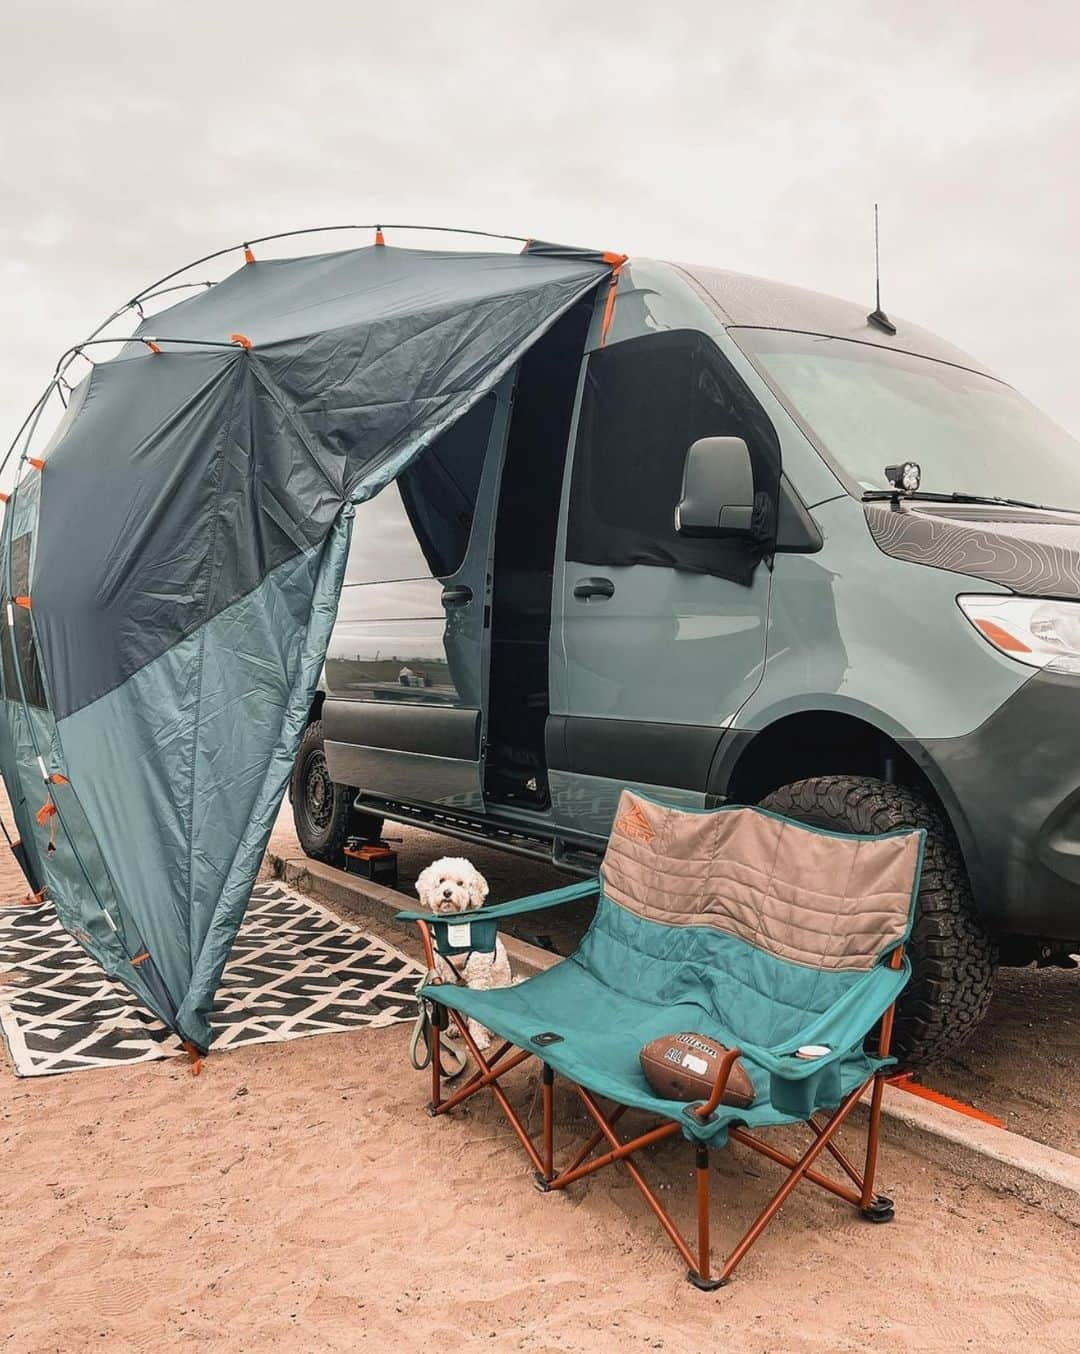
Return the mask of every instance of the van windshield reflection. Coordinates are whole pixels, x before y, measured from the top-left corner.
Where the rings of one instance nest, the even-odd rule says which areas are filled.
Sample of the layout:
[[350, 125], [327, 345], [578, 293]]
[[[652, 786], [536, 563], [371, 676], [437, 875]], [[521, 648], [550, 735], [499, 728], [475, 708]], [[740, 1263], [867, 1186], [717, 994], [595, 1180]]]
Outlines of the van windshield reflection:
[[972, 370], [862, 342], [780, 330], [736, 328], [729, 331], [821, 451], [864, 491], [886, 490], [885, 466], [913, 459], [922, 467], [922, 492], [942, 495], [955, 501], [1012, 500], [1080, 511], [1080, 443], [1008, 385]]

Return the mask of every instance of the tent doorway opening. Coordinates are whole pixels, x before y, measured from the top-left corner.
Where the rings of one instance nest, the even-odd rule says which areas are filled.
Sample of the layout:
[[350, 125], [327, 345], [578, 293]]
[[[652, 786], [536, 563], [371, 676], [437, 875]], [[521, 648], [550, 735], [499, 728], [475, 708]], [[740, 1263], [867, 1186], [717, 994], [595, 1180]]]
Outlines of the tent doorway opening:
[[555, 547], [561, 494], [575, 396], [593, 302], [592, 296], [582, 299], [535, 344], [520, 362], [501, 478], [495, 530], [485, 791], [486, 801], [535, 809], [546, 809], [550, 803], [545, 754], [545, 727], [549, 709], [549, 651]]

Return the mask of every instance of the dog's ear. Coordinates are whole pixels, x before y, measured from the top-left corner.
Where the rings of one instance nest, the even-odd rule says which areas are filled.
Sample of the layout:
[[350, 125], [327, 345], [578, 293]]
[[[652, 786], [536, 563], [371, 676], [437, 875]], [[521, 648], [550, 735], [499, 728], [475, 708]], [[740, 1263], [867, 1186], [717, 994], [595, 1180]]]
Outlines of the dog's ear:
[[489, 893], [489, 886], [484, 876], [474, 868], [472, 868], [468, 884], [470, 902], [476, 907], [482, 907]]
[[421, 902], [426, 904], [430, 891], [434, 886], [436, 878], [436, 863], [432, 863], [420, 872], [415, 882], [415, 888]]

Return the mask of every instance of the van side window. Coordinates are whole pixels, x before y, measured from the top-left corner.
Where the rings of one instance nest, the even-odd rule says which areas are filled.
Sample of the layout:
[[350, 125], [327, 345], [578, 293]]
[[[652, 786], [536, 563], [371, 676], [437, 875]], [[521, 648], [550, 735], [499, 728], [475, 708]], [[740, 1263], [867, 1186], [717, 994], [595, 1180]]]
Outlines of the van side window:
[[346, 584], [372, 583], [454, 575], [464, 562], [496, 403], [495, 394], [489, 394], [437, 439], [404, 473], [374, 498], [357, 506], [346, 576]]
[[730, 363], [707, 337], [694, 331], [667, 331], [619, 343], [592, 353], [587, 366], [575, 448], [567, 536], [567, 560], [612, 566], [642, 564], [716, 575], [748, 584], [756, 560], [743, 542], [685, 538], [674, 532], [674, 510], [680, 496], [686, 451], [694, 440], [708, 436], [736, 436], [745, 439], [753, 461], [756, 493], [767, 495], [776, 510], [781, 450], [770, 421]]

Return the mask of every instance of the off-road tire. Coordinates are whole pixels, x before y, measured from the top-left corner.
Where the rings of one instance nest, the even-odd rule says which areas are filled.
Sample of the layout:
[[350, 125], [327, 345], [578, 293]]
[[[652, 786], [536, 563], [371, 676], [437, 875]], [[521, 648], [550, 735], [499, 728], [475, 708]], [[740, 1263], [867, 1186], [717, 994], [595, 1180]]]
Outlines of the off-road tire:
[[912, 979], [898, 1002], [892, 1049], [903, 1067], [936, 1061], [965, 1043], [982, 1019], [989, 1004], [997, 959], [995, 943], [976, 915], [969, 880], [955, 836], [939, 810], [915, 790], [868, 777], [833, 775], [802, 780], [775, 790], [760, 802], [763, 807], [813, 826], [858, 833], [881, 833], [905, 827], [926, 828], [927, 840], [915, 921], [907, 952], [913, 967]]
[[349, 835], [377, 838], [382, 831], [383, 819], [377, 816], [352, 810], [352, 804], [356, 793], [354, 789], [336, 784], [330, 778], [326, 765], [321, 721], [314, 721], [306, 728], [294, 765], [290, 789], [296, 833], [306, 856], [338, 867], [344, 862], [343, 849]]

